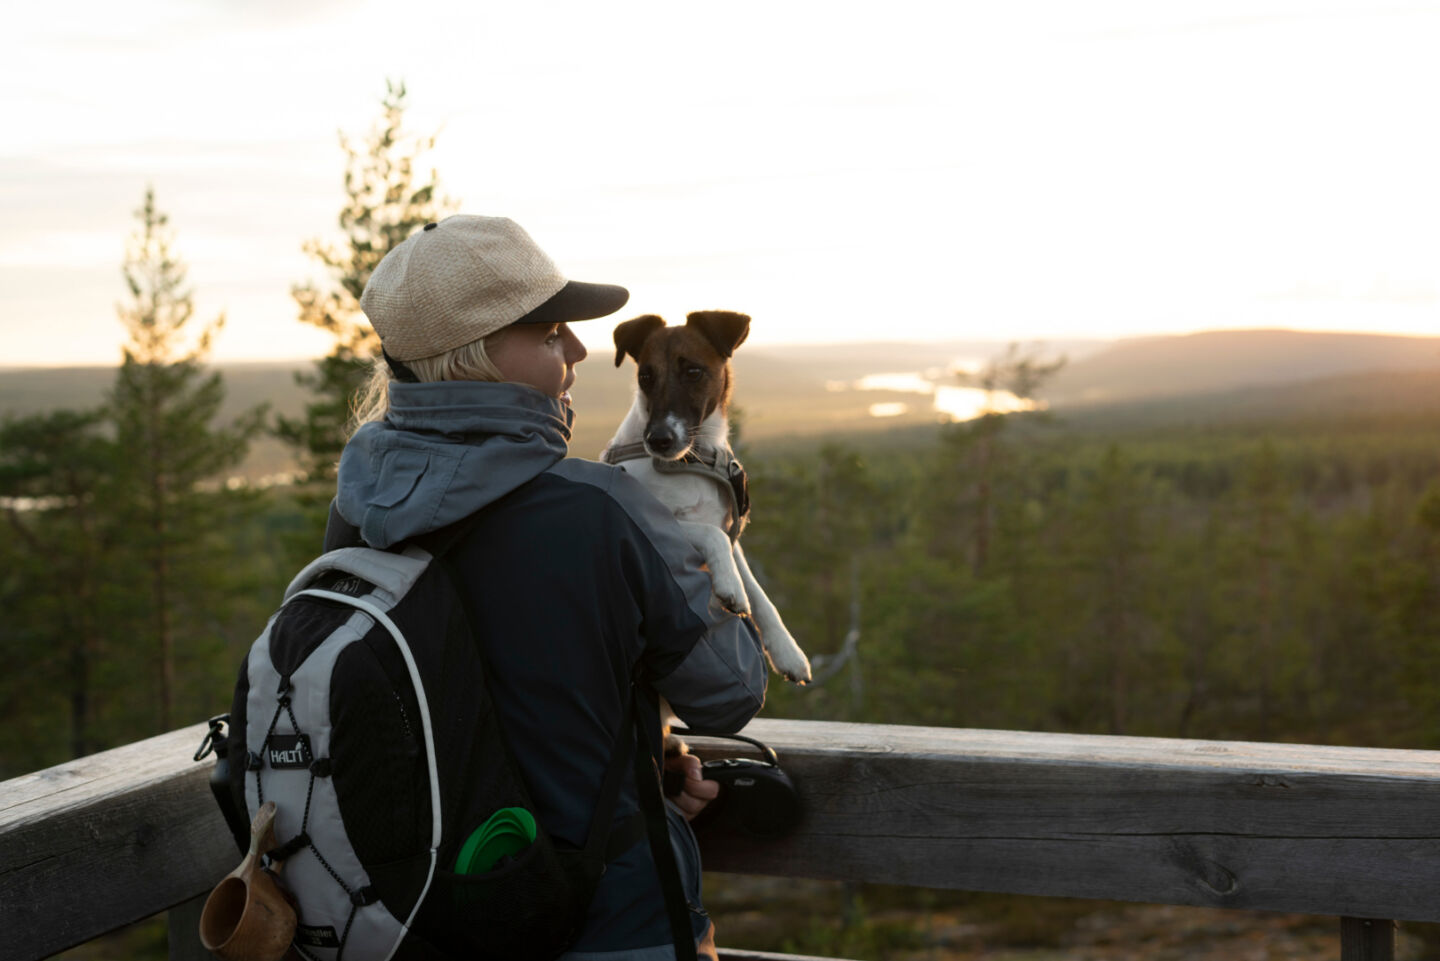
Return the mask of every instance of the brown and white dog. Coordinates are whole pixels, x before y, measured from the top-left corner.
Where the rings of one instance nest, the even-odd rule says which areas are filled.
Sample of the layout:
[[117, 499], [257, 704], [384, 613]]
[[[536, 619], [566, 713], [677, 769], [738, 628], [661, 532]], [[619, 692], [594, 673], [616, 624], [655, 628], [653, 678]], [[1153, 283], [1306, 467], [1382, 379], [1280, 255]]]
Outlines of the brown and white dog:
[[738, 539], [749, 514], [743, 471], [730, 450], [727, 414], [732, 390], [731, 355], [748, 335], [750, 317], [729, 311], [689, 312], [685, 326], [668, 327], [660, 316], [646, 315], [619, 324], [614, 331], [617, 368], [628, 354], [637, 364], [637, 388], [631, 408], [601, 456], [601, 460], [622, 465], [673, 512], [691, 543], [700, 551], [710, 571], [714, 593], [726, 607], [751, 616], [773, 669], [792, 681], [803, 684], [812, 678], [809, 660], [784, 625], [780, 615], [752, 574]]

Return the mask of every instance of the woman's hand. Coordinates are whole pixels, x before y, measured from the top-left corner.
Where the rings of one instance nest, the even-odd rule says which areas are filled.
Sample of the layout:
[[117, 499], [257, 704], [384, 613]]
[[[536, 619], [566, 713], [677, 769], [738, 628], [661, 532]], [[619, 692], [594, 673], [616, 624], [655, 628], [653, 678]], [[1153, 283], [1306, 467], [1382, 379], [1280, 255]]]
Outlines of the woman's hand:
[[717, 782], [703, 779], [701, 772], [701, 762], [696, 756], [687, 753], [665, 757], [665, 770], [681, 772], [685, 776], [681, 792], [669, 799], [677, 805], [687, 820], [693, 819], [704, 807], [718, 796], [720, 787]]

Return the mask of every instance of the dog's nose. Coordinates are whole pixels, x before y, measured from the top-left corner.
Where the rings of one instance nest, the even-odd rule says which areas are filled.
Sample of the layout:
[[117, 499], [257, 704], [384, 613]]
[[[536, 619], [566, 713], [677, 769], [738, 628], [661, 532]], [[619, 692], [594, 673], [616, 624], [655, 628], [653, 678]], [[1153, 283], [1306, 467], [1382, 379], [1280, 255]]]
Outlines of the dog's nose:
[[667, 433], [661, 433], [657, 432], [647, 436], [645, 440], [647, 446], [653, 451], [660, 454], [668, 453], [673, 445], [673, 438]]

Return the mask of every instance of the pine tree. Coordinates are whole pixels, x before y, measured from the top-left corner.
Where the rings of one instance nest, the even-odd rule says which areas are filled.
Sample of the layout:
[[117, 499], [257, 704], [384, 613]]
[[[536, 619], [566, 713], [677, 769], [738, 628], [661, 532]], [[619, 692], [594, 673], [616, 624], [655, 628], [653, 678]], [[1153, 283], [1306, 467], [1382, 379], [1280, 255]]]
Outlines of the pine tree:
[[341, 133], [341, 145], [347, 157], [344, 182], [347, 199], [339, 214], [339, 224], [346, 240], [338, 247], [313, 239], [304, 245], [305, 252], [320, 262], [332, 279], [326, 290], [308, 283], [295, 286], [291, 292], [300, 309], [300, 320], [329, 332], [336, 338], [332, 353], [317, 361], [313, 373], [297, 375], [297, 381], [315, 394], [301, 419], [278, 418], [276, 434], [296, 448], [311, 479], [333, 479], [357, 393], [364, 385], [380, 343], [360, 311], [359, 299], [370, 276], [384, 255], [424, 224], [440, 219], [453, 205], [439, 195], [437, 175], [433, 169], [423, 178], [418, 175], [421, 158], [434, 145], [435, 137], [416, 137], [403, 130], [407, 95], [403, 83], [388, 82], [380, 117], [359, 146]]
[[185, 286], [186, 268], [173, 252], [168, 217], [156, 208], [153, 189], [147, 190], [142, 208], [136, 211], [138, 226], [129, 243], [123, 271], [132, 302], [116, 309], [130, 337], [110, 397], [119, 457], [117, 509], [127, 530], [126, 545], [137, 554], [136, 570], [144, 572], [145, 630], [158, 664], [159, 729], [170, 729], [175, 695], [176, 624], [178, 611], [202, 606], [206, 576], [225, 563], [223, 557], [207, 560], [203, 548], [213, 492], [201, 490], [202, 482], [216, 483], [223, 471], [239, 463], [262, 422], [264, 408], [255, 408], [226, 427], [214, 426], [226, 392], [220, 374], [206, 371], [204, 364], [213, 339], [223, 324], [223, 315], [203, 326], [192, 339], [188, 326], [194, 314], [193, 297]]

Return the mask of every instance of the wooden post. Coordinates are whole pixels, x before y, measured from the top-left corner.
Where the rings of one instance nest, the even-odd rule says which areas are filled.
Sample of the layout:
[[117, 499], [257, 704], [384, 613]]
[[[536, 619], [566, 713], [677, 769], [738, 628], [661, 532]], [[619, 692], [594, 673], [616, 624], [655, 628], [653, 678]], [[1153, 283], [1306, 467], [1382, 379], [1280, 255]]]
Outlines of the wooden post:
[[1341, 961], [1393, 961], [1394, 955], [1396, 925], [1394, 921], [1349, 917], [1341, 917]]
[[199, 939], [199, 918], [208, 894], [177, 904], [167, 914], [168, 936], [168, 961], [214, 961], [214, 956], [204, 948]]

